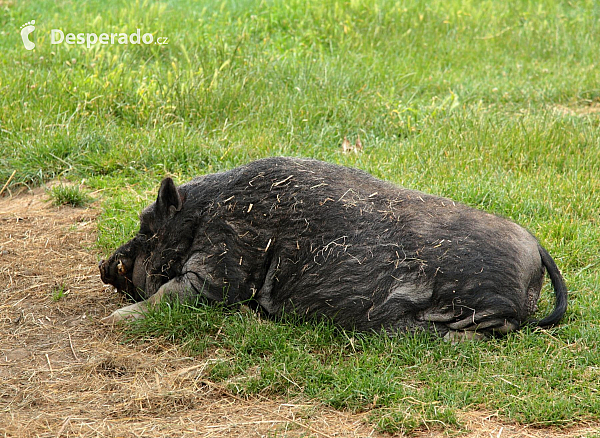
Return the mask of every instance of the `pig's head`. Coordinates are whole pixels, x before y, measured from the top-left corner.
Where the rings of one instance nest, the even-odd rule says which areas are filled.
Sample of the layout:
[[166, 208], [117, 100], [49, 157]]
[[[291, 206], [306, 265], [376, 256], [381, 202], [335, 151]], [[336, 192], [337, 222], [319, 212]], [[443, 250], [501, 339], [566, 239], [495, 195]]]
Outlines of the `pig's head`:
[[166, 247], [172, 247], [175, 242], [170, 242], [176, 234], [170, 225], [175, 217], [183, 208], [184, 199], [171, 178], [165, 178], [162, 182], [159, 191], [157, 201], [145, 209], [140, 216], [140, 229], [134, 238], [120, 247], [106, 260], [102, 260], [99, 265], [101, 278], [104, 283], [113, 285], [119, 291], [135, 301], [145, 300], [173, 275], [165, 267], [178, 264], [164, 258], [170, 254], [174, 256]]

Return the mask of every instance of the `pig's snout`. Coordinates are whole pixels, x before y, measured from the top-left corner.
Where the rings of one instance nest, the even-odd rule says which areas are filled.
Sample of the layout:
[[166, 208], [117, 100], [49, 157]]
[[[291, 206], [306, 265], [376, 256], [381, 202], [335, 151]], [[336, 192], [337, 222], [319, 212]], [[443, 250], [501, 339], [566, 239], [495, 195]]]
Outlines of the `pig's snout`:
[[101, 280], [106, 284], [108, 283], [107, 271], [108, 269], [108, 264], [106, 260], [103, 259], [99, 262], [98, 267], [100, 271]]
[[129, 297], [135, 301], [140, 301], [146, 298], [144, 293], [146, 281], [146, 265], [147, 259], [142, 251], [132, 251], [130, 247], [128, 251], [118, 251], [114, 253], [106, 260], [101, 260], [98, 265], [102, 282], [114, 286], [118, 292], [122, 293]]
[[112, 258], [108, 260], [101, 260], [99, 263], [99, 268], [102, 281], [107, 284], [112, 284], [117, 287], [121, 286], [119, 283], [124, 279], [121, 277], [126, 277], [128, 272], [133, 268], [133, 261], [127, 258]]

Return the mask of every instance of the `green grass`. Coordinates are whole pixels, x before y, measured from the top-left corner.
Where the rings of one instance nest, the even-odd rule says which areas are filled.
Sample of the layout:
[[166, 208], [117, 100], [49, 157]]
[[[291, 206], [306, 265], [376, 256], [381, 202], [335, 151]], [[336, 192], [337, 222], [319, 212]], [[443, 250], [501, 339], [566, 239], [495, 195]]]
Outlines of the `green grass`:
[[55, 206], [68, 205], [74, 207], [82, 207], [91, 202], [91, 198], [78, 186], [59, 185], [51, 188], [49, 191], [50, 197]]
[[60, 301], [67, 296], [70, 292], [64, 284], [60, 284], [62, 285], [57, 285], [53, 287], [52, 292], [52, 299], [55, 303], [56, 302]]
[[[572, 296], [565, 324], [550, 332], [522, 332], [500, 340], [452, 346], [426, 336], [394, 339], [345, 333], [328, 326], [294, 321], [264, 322], [253, 316], [222, 309], [185, 307], [159, 312], [136, 330], [141, 339], [159, 337], [187, 345], [191, 353], [222, 358], [211, 371], [211, 377], [240, 393], [303, 396], [341, 409], [366, 410], [381, 430], [394, 431], [430, 427], [459, 428], [457, 413], [475, 409], [498, 411], [503, 419], [538, 425], [564, 426], [600, 418], [598, 387], [600, 299], [598, 260], [600, 195], [600, 70], [596, 64], [600, 47], [600, 3], [593, 1], [467, 1], [315, 0], [133, 2], [112, 0], [73, 2], [0, 2], [0, 187], [18, 170], [9, 187], [39, 185], [54, 178], [87, 179], [85, 185], [102, 193], [104, 213], [99, 221], [99, 248], [106, 254], [136, 233], [138, 211], [153, 200], [160, 178], [168, 173], [181, 183], [195, 175], [227, 169], [263, 156], [282, 155], [307, 156], [359, 167], [394, 183], [443, 195], [512, 219], [530, 229], [551, 252], [565, 276]], [[83, 46], [49, 45], [53, 27], [68, 32], [149, 32], [170, 38], [167, 46]], [[344, 135], [353, 139], [359, 134], [366, 150], [358, 156], [341, 155], [339, 148]], [[20, 41], [19, 26], [35, 18], [34, 51], [26, 51]], [[549, 288], [544, 289], [542, 313], [553, 305]]]

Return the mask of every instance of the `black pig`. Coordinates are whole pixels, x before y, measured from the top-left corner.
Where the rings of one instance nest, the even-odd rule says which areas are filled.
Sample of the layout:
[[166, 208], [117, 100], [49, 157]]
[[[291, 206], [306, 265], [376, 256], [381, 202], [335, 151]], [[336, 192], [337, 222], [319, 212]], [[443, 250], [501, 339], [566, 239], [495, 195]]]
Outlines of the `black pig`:
[[[428, 329], [442, 335], [503, 334], [518, 329], [527, 322], [544, 328], [558, 323], [567, 309], [567, 286], [552, 258], [529, 232], [509, 220], [443, 198], [398, 187], [361, 171], [314, 160], [278, 157], [259, 160], [229, 171], [200, 177], [177, 188], [169, 177], [163, 180], [156, 201], [141, 213], [139, 234], [100, 264], [101, 279], [139, 302], [114, 312], [107, 320], [112, 321], [143, 316], [147, 305], [165, 298], [189, 299], [201, 295], [211, 301], [254, 304], [270, 316], [292, 311], [300, 315], [329, 317], [341, 327], [363, 331], [384, 330], [390, 333]], [[535, 311], [546, 270], [555, 290], [556, 305], [552, 313], [540, 321], [528, 320]]]

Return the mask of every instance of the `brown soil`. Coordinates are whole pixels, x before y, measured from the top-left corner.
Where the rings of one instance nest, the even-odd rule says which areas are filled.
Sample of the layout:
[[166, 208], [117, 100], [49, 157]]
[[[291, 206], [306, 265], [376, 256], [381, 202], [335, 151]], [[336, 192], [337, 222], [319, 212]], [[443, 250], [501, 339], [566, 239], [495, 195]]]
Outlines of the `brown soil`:
[[[148, 343], [124, 344], [116, 331], [98, 320], [124, 304], [112, 290], [101, 283], [97, 268], [99, 256], [95, 248], [97, 206], [81, 209], [51, 206], [45, 199], [45, 191], [38, 189], [12, 198], [0, 198], [0, 435], [14, 437], [155, 437], [172, 436], [209, 437], [254, 436], [381, 437], [366, 420], [367, 415], [342, 412], [305, 400], [242, 399], [204, 378], [204, 372], [211, 360], [186, 357], [177, 347]], [[598, 429], [588, 428], [561, 432], [504, 424], [488, 413], [473, 412], [460, 415], [469, 437], [584, 437]], [[442, 437], [445, 433], [424, 431], [421, 436]]]
[[600, 113], [600, 102], [585, 101], [579, 103], [567, 106], [563, 105], [554, 105], [553, 107], [554, 111], [558, 113], [564, 115], [585, 117], [583, 116], [598, 116]]

